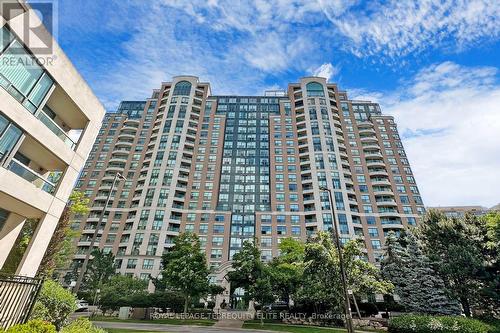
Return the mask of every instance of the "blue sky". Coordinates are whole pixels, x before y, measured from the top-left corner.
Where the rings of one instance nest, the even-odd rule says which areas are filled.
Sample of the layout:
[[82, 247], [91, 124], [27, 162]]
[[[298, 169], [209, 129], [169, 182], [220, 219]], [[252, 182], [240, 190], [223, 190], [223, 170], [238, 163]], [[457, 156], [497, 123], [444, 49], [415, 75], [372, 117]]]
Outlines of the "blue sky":
[[500, 2], [487, 0], [420, 0], [414, 3], [407, 1], [306, 0], [258, 0], [254, 1], [218, 0], [192, 1], [177, 0], [135, 1], [125, 0], [92, 1], [84, 0], [58, 0], [58, 42], [108, 110], [112, 110], [124, 99], [142, 99], [150, 95], [152, 90], [175, 75], [190, 74], [210, 82], [213, 94], [259, 94], [270, 88], [285, 88], [289, 82], [296, 82], [300, 77], [313, 74], [323, 76], [349, 92], [352, 98], [372, 99], [380, 103], [384, 112], [395, 116], [404, 139], [405, 146], [427, 205], [477, 204], [491, 206], [500, 201], [500, 85], [498, 68], [500, 64]]

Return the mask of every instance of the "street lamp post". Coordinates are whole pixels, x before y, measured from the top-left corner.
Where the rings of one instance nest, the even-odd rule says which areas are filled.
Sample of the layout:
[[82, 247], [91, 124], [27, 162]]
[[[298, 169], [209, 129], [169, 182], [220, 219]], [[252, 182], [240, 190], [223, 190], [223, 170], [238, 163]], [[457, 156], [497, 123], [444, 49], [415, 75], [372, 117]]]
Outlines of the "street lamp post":
[[97, 225], [93, 235], [82, 266], [74, 289], [74, 293], [78, 292], [82, 282], [87, 269], [89, 259], [95, 243], [98, 233], [103, 222], [106, 210], [108, 205], [117, 180], [127, 180], [124, 176], [119, 173], [116, 173], [113, 180], [111, 188], [104, 205]]
[[333, 220], [332, 235], [334, 237], [334, 241], [337, 247], [339, 257], [339, 261], [341, 273], [341, 277], [344, 294], [344, 301], [346, 320], [346, 327], [348, 333], [354, 333], [352, 321], [352, 317], [349, 298], [349, 292], [347, 284], [347, 280], [346, 276], [345, 267], [340, 241], [339, 232], [337, 226], [335, 212], [335, 208], [331, 190], [326, 187], [321, 186], [320, 190], [324, 192], [328, 192], [331, 208]]

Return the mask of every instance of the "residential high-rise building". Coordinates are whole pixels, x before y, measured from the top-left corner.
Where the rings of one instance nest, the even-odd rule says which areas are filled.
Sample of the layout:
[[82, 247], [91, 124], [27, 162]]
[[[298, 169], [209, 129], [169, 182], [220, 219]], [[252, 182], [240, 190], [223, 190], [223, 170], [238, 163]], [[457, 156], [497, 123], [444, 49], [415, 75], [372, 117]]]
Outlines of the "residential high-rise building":
[[500, 204], [489, 208], [482, 206], [444, 206], [428, 207], [427, 210], [435, 210], [444, 214], [449, 217], [463, 217], [466, 213], [470, 213], [477, 216], [483, 216], [489, 213], [495, 211], [500, 210]]
[[[34, 10], [23, 1], [2, 1], [0, 7], [2, 22], [0, 29], [0, 199], [0, 268], [5, 268], [5, 262], [9, 262], [9, 269], [20, 275], [32, 277], [36, 274], [67, 201], [99, 130], [105, 110], [47, 30], [43, 26]], [[36, 220], [36, 227], [21, 262], [7, 260], [14, 246], [20, 246], [16, 242], [27, 219]], [[28, 42], [27, 27], [37, 27], [37, 37], [50, 45], [42, 49], [31, 47]], [[34, 41], [32, 34], [29, 40]]]
[[278, 245], [283, 238], [292, 237], [304, 240], [319, 230], [327, 230], [333, 226], [332, 210], [327, 193], [319, 188], [326, 187], [333, 191], [336, 218], [343, 243], [356, 237], [364, 240], [367, 259], [375, 263], [379, 260], [385, 235], [392, 230], [397, 231], [414, 224], [425, 210], [393, 117], [383, 115], [377, 103], [349, 100], [346, 92], [318, 77], [306, 77], [290, 85], [285, 93], [274, 92], [260, 96], [212, 96], [209, 85], [191, 76], [179, 76], [154, 91], [152, 97], [142, 102], [123, 102], [117, 112], [107, 114], [94, 147], [77, 184], [78, 189], [85, 192], [93, 204], [89, 216], [77, 217], [74, 227], [82, 232], [74, 262], [76, 268], [85, 256], [116, 173], [122, 173], [128, 180], [117, 183], [96, 244], [105, 251], [114, 253], [119, 272], [145, 278], [159, 275], [162, 253], [172, 247], [174, 238], [181, 232], [188, 231], [199, 235], [210, 266], [218, 272], [213, 278], [219, 282], [230, 267], [230, 260], [246, 239], [258, 239], [264, 261], [278, 255]]

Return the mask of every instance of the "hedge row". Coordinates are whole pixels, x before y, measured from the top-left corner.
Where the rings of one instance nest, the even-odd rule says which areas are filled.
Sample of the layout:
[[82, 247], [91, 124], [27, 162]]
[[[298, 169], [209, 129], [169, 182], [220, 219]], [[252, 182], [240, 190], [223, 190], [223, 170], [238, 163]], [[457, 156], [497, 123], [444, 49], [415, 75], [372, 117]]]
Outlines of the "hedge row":
[[496, 332], [494, 327], [478, 320], [457, 316], [435, 316], [413, 315], [404, 315], [393, 318], [389, 322], [389, 332], [392, 333], [454, 333], [491, 333]]
[[[10, 327], [5, 333], [57, 333], [55, 326], [49, 322], [41, 320], [31, 320], [25, 324], [21, 324]], [[96, 327], [86, 318], [79, 318], [61, 329], [60, 333], [106, 333], [106, 331], [102, 329]]]

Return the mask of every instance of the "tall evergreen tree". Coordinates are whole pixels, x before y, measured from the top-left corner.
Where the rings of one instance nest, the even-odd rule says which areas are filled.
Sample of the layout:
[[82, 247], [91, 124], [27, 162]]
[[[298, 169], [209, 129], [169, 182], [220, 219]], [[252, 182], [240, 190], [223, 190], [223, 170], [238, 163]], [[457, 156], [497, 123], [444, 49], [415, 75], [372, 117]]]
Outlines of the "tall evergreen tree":
[[395, 294], [400, 297], [399, 303], [404, 306], [407, 311], [419, 313], [449, 315], [460, 314], [460, 307], [458, 302], [452, 299], [447, 295], [445, 286], [443, 281], [433, 269], [429, 259], [423, 252], [416, 236], [410, 231], [406, 231], [398, 238], [391, 231], [386, 240], [386, 254], [382, 263], [382, 275], [393, 283], [395, 287]]
[[472, 316], [472, 308], [475, 304], [480, 306], [483, 301], [481, 294], [484, 288], [485, 270], [490, 259], [485, 247], [487, 240], [486, 224], [484, 220], [468, 213], [462, 218], [448, 218], [444, 214], [431, 210], [417, 229], [418, 237], [422, 243], [424, 252], [430, 260], [436, 273], [442, 278], [447, 290], [455, 299], [459, 300], [466, 316]]

